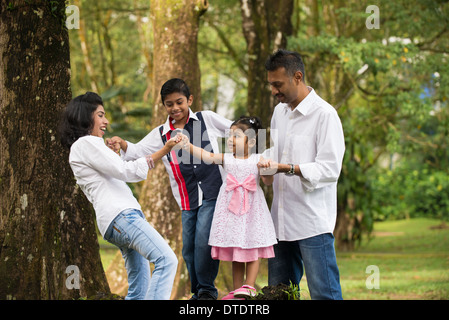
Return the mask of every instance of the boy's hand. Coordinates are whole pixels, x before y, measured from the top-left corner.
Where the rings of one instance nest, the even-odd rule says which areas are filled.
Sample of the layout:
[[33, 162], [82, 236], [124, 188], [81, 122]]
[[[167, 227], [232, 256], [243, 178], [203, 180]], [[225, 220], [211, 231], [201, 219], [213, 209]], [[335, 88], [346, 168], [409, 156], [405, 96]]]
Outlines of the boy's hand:
[[124, 149], [122, 147], [123, 144], [126, 144], [126, 142], [121, 138], [117, 136], [113, 136], [115, 137], [105, 139], [105, 142], [108, 147], [112, 150], [117, 153], [120, 153], [120, 149]]
[[171, 149], [177, 150], [181, 148], [183, 145], [182, 146], [183, 136], [185, 136], [181, 133], [178, 133], [176, 136], [170, 139], [166, 142], [166, 146]]
[[190, 142], [188, 137], [185, 135], [181, 133], [177, 133], [177, 135], [172, 139], [175, 139], [176, 142], [174, 146], [174, 149], [177, 150], [182, 148], [183, 149], [188, 150]]

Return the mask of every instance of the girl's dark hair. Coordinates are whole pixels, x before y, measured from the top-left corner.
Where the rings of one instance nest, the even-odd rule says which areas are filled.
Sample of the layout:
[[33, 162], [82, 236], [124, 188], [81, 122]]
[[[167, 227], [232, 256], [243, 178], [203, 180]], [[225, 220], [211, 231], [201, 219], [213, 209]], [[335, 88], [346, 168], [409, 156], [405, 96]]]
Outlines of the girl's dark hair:
[[258, 138], [259, 134], [259, 130], [263, 129], [263, 126], [261, 121], [259, 117], [240, 116], [240, 118], [239, 118], [232, 123], [231, 126], [236, 126], [242, 130], [248, 138], [248, 139], [252, 139], [252, 138], [256, 139], [256, 143], [254, 147], [251, 151], [252, 152], [261, 153], [264, 146], [259, 146], [259, 140]]
[[89, 134], [93, 126], [93, 114], [99, 105], [103, 105], [102, 99], [98, 94], [91, 92], [87, 92], [84, 94], [76, 97], [69, 102], [64, 111], [61, 118], [59, 128], [60, 141], [63, 146], [69, 149], [76, 140], [81, 137]]
[[184, 80], [178, 78], [174, 78], [165, 82], [161, 88], [161, 91], [160, 91], [162, 103], [164, 104], [166, 96], [173, 93], [180, 93], [187, 97], [187, 99], [191, 96], [189, 88], [187, 85]]

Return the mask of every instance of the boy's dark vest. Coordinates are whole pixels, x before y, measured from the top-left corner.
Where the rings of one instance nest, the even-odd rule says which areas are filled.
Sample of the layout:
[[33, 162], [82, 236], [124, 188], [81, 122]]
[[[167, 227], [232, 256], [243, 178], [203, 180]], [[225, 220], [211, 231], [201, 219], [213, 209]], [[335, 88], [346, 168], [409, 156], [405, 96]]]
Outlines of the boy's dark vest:
[[[214, 164], [206, 164], [198, 159], [194, 159], [192, 155], [185, 156], [186, 151], [180, 150], [175, 150], [166, 155], [173, 171], [176, 180], [180, 189], [187, 192], [181, 192], [181, 202], [182, 210], [193, 210], [199, 207], [199, 195], [198, 186], [201, 188], [204, 200], [211, 200], [217, 198], [222, 182], [222, 178], [218, 166]], [[212, 152], [209, 137], [207, 131], [201, 112], [197, 112], [196, 115], [200, 121], [190, 118], [184, 129], [188, 134], [191, 143], [208, 151]], [[201, 131], [201, 136], [194, 139], [193, 124], [195, 122], [200, 123]], [[166, 142], [170, 138], [173, 131], [169, 131], [166, 135], [162, 134], [163, 130], [163, 126], [159, 126], [159, 130], [164, 146]], [[175, 154], [177, 159], [172, 159]], [[188, 158], [189, 161], [181, 161]], [[181, 156], [183, 151], [185, 155]], [[201, 140], [201, 147], [199, 144]]]

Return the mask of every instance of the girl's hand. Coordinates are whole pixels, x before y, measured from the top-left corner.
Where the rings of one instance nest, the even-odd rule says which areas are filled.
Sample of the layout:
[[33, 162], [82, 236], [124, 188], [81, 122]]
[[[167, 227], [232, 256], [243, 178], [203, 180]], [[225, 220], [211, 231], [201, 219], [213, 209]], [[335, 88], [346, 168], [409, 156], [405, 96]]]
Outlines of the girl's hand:
[[[179, 133], [172, 139], [175, 139], [174, 149], [177, 150], [182, 148], [183, 149], [188, 150], [190, 142], [188, 137], [185, 135], [181, 133]], [[169, 142], [171, 140], [170, 138]]]
[[185, 137], [186, 136], [181, 133], [178, 133], [176, 136], [168, 140], [165, 145], [166, 145], [170, 150], [174, 148], [176, 150], [181, 148], [182, 146], [183, 148], [183, 137]]
[[262, 157], [260, 157], [260, 159], [257, 165], [259, 169], [260, 175], [273, 175], [277, 173], [278, 165], [278, 163], [271, 159], [265, 159]]

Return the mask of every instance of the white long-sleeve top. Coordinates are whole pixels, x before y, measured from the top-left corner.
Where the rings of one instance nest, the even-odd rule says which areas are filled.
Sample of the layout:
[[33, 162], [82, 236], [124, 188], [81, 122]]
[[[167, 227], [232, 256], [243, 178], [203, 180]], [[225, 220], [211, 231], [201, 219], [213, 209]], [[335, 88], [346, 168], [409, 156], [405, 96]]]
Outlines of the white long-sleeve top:
[[281, 103], [276, 106], [271, 121], [271, 135], [275, 146], [270, 149], [269, 156], [279, 163], [299, 165], [302, 177], [297, 175], [291, 176], [281, 173], [274, 175], [273, 190], [273, 201], [271, 210], [277, 236], [280, 241], [290, 241], [299, 240], [325, 233], [332, 233], [335, 227], [337, 212], [337, 182], [341, 170], [345, 147], [344, 137], [341, 122], [335, 109], [320, 97], [316, 93], [312, 88], [308, 87], [309, 93], [293, 111], [287, 104]]
[[96, 215], [98, 228], [103, 237], [113, 219], [122, 211], [129, 208], [141, 210], [141, 206], [133, 195], [126, 182], [136, 182], [141, 181], [147, 178], [149, 168], [145, 156], [134, 161], [123, 161], [120, 156], [106, 146], [103, 139], [99, 137], [89, 135], [80, 138], [71, 146], [69, 158], [69, 162], [77, 182], [77, 183], [88, 199], [93, 205]]

